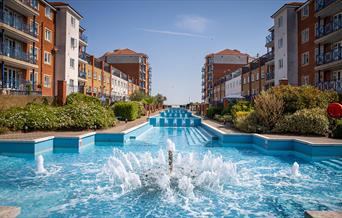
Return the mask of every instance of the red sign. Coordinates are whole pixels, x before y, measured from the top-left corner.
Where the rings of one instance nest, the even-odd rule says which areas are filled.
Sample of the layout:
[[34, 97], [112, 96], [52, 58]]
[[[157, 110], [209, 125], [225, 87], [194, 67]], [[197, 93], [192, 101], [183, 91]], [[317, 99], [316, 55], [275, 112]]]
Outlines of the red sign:
[[332, 103], [328, 105], [327, 112], [330, 117], [339, 119], [340, 118], [342, 117], [342, 105], [338, 103]]

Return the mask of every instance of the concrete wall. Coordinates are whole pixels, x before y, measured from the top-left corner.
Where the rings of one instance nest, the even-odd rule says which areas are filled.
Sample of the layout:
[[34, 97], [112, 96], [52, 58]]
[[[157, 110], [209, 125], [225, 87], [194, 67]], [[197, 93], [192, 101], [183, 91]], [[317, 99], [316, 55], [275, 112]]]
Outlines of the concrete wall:
[[49, 96], [18, 96], [4, 95], [0, 95], [0, 102], [1, 102], [0, 106], [0, 110], [2, 109], [6, 109], [12, 107], [23, 107], [29, 103], [35, 102], [38, 103], [42, 103], [45, 101], [46, 101], [50, 104], [54, 101], [55, 97]]
[[215, 64], [247, 64], [247, 60], [248, 56], [246, 55], [214, 55], [214, 56], [213, 60]]
[[233, 96], [231, 95], [241, 96], [241, 75], [238, 76], [232, 79], [225, 82], [225, 96]]

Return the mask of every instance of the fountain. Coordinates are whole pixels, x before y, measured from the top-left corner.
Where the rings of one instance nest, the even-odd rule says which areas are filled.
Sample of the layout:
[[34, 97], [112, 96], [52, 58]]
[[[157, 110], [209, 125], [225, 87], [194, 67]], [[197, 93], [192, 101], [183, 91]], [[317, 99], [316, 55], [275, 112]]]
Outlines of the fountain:
[[[205, 188], [213, 190], [223, 190], [225, 185], [232, 185], [239, 184], [239, 181], [236, 166], [234, 163], [224, 161], [222, 157], [213, 155], [209, 150], [200, 160], [194, 153], [176, 153], [175, 144], [168, 138], [166, 151], [162, 149], [154, 156], [149, 152], [136, 154], [131, 152], [126, 153], [117, 148], [113, 148], [113, 154], [108, 160], [101, 172], [96, 176], [104, 177], [108, 179], [114, 190], [121, 190], [122, 194], [142, 188], [146, 188], [149, 190], [159, 190], [163, 192], [167, 195], [173, 196], [173, 192], [179, 192], [189, 197], [195, 197], [194, 192], [195, 188]], [[165, 159], [165, 152], [168, 155]]]
[[173, 154], [175, 151], [175, 144], [169, 139], [167, 139], [168, 149], [168, 160], [169, 170], [169, 174], [171, 174], [173, 169]]
[[296, 162], [294, 162], [292, 166], [291, 171], [292, 175], [296, 177], [300, 176], [299, 169], [299, 164]]
[[44, 167], [44, 159], [42, 155], [39, 155], [36, 160], [36, 173], [38, 174], [42, 174], [47, 172], [47, 171]]

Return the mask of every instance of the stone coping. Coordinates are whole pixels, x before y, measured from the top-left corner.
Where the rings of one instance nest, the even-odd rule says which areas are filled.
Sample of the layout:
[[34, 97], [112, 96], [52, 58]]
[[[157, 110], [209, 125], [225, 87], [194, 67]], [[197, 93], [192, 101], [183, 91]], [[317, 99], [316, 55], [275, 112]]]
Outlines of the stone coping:
[[18, 216], [21, 212], [21, 208], [20, 207], [6, 206], [0, 206], [0, 217], [3, 218], [14, 218]]
[[305, 211], [304, 214], [304, 218], [341, 218], [342, 216], [342, 211]]

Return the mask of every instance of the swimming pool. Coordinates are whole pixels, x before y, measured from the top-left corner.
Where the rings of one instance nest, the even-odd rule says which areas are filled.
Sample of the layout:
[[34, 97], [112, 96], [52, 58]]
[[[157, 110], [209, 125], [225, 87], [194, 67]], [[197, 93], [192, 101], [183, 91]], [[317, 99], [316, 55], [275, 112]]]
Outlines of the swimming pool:
[[[46, 173], [36, 174], [36, 161], [31, 158], [20, 158], [0, 156], [0, 205], [18, 206], [22, 208], [21, 217], [78, 217], [82, 216], [95, 217], [108, 217], [119, 216], [134, 217], [139, 216], [162, 217], [215, 216], [238, 217], [244, 216], [259, 217], [303, 217], [304, 210], [342, 210], [342, 158], [337, 158], [311, 162], [292, 156], [267, 156], [249, 146], [227, 146], [218, 140], [211, 140], [212, 133], [200, 127], [153, 127], [149, 126], [135, 138], [129, 139], [124, 143], [104, 142], [89, 146], [78, 152], [44, 153]], [[173, 153], [173, 168], [170, 176], [168, 161], [167, 139], [171, 139], [175, 144], [176, 149]], [[294, 175], [290, 169], [295, 161], [299, 163], [299, 175]]]

